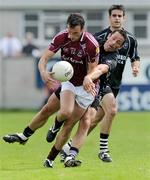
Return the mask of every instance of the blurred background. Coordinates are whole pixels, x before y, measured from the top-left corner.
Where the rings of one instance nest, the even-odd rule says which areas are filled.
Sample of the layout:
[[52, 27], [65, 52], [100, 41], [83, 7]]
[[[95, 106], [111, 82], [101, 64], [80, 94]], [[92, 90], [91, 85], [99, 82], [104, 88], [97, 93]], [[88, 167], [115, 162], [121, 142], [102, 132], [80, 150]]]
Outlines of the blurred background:
[[[1, 52], [0, 61], [0, 109], [39, 109], [42, 105], [48, 93], [40, 77], [37, 66], [40, 56], [44, 49], [47, 48], [53, 36], [66, 27], [66, 20], [69, 14], [73, 12], [78, 12], [82, 14], [86, 21], [86, 28], [89, 32], [94, 33], [107, 27], [109, 23], [108, 20], [108, 13], [107, 9], [113, 4], [118, 4], [122, 3], [126, 8], [126, 20], [124, 26], [127, 30], [135, 35], [138, 41], [138, 48], [141, 59], [141, 71], [139, 77], [133, 78], [130, 69], [130, 60], [127, 64], [123, 77], [123, 83], [121, 91], [118, 97], [119, 109], [121, 111], [150, 111], [150, 0], [144, 0], [141, 1], [137, 0], [126, 0], [122, 1], [114, 0], [57, 0], [27, 0], [23, 1], [17, 0], [0, 0], [0, 48]], [[2, 54], [2, 41], [5, 45], [10, 37], [12, 40], [12, 46], [8, 47], [9, 51], [5, 48]], [[53, 64], [60, 58], [58, 53], [53, 60]], [[48, 69], [53, 65], [50, 63]]]

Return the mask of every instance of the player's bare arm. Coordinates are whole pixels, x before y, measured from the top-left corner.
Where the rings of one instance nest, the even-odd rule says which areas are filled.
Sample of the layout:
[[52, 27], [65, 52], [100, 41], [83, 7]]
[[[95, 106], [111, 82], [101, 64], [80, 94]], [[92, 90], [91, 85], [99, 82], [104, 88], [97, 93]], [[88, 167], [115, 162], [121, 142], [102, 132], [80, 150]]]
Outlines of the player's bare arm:
[[46, 65], [49, 59], [51, 59], [54, 55], [55, 53], [47, 49], [46, 49], [41, 58], [38, 65], [41, 76], [43, 80], [49, 88], [52, 88], [54, 84], [55, 83], [57, 82], [52, 78], [52, 77], [50, 73], [46, 71]]
[[103, 74], [107, 73], [109, 68], [109, 66], [105, 64], [101, 64], [97, 65], [87, 76], [85, 76], [84, 80], [83, 85], [85, 89], [85, 90], [90, 91], [94, 83], [92, 82], [97, 79]]
[[107, 73], [109, 69], [109, 66], [106, 64], [100, 64], [96, 66], [91, 73], [88, 74], [89, 77], [93, 80], [94, 80], [98, 79], [101, 75]]

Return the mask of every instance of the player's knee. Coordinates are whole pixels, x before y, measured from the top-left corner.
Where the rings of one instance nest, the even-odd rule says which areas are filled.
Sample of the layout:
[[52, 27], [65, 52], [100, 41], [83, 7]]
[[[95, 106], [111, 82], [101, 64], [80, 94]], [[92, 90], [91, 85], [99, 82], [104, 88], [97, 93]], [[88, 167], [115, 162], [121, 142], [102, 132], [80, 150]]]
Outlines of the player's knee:
[[107, 112], [108, 113], [110, 117], [114, 117], [117, 113], [117, 107], [116, 106], [112, 106]]
[[91, 119], [89, 118], [85, 118], [87, 119], [82, 119], [80, 123], [83, 129], [89, 129], [91, 124]]
[[68, 110], [60, 110], [59, 115], [61, 118], [62, 119], [69, 119], [71, 116], [72, 112]]

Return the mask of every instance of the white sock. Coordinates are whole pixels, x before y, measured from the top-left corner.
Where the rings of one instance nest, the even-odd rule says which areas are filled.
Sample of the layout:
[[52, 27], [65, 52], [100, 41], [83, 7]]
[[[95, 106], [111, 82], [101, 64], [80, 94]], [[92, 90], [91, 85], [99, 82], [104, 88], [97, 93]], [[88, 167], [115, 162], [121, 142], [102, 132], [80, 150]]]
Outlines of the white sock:
[[69, 141], [68, 143], [63, 146], [62, 150], [68, 155], [69, 155], [70, 151], [70, 150], [71, 145]]
[[23, 133], [17, 133], [18, 136], [23, 140], [27, 140], [28, 138], [26, 136], [25, 137]]

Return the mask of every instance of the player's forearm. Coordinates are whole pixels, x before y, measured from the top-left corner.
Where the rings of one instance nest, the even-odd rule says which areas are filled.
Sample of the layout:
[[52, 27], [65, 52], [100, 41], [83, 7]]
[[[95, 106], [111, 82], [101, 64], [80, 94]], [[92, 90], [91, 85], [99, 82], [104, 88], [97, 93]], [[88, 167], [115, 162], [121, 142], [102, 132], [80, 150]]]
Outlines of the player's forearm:
[[93, 80], [97, 79], [103, 74], [107, 73], [109, 68], [108, 65], [104, 64], [99, 64], [90, 74], [89, 72], [89, 77]]
[[46, 65], [48, 61], [54, 54], [52, 51], [46, 50], [42, 56], [39, 61], [38, 66], [40, 73], [47, 71], [46, 70]]
[[39, 60], [38, 66], [40, 73], [44, 72], [46, 68], [47, 61], [48, 61], [45, 57], [41, 57], [40, 62]]

